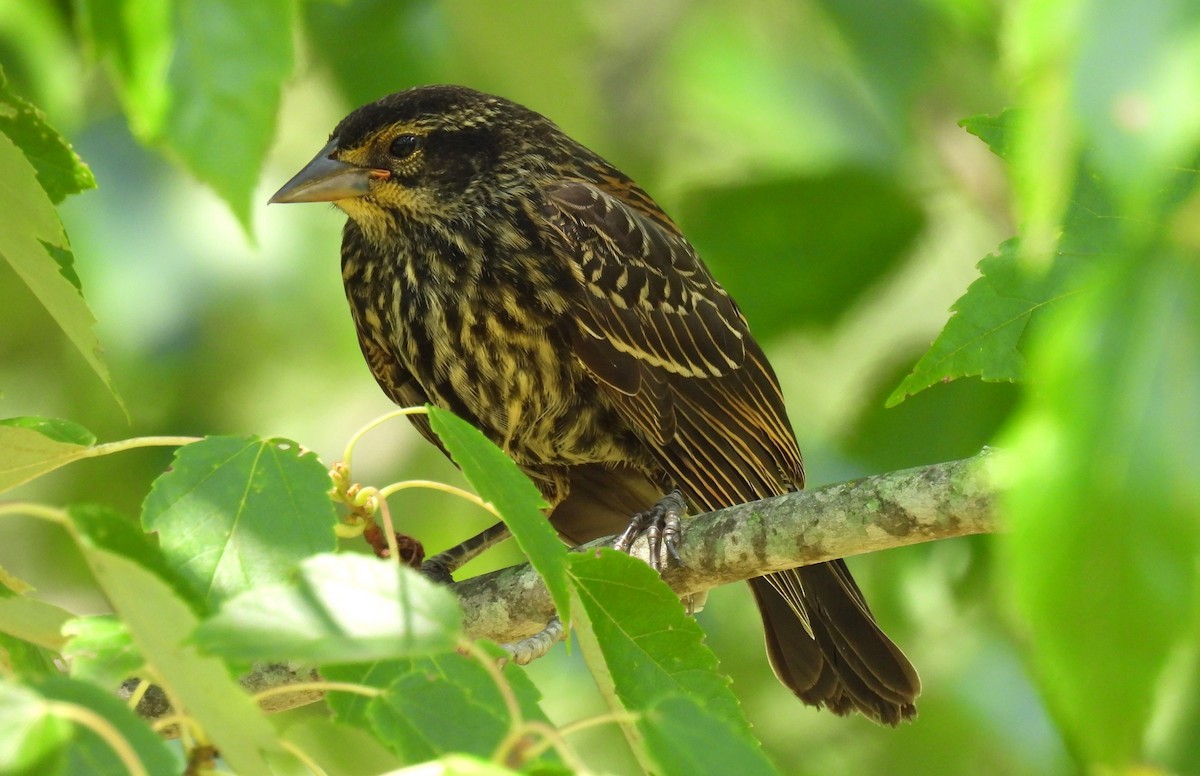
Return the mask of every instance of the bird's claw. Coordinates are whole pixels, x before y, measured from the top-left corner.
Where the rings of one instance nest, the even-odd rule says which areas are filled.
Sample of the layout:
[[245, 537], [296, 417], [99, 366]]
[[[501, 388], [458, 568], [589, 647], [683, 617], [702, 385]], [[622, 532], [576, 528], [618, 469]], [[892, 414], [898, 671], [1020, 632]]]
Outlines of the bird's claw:
[[646, 534], [648, 545], [650, 564], [655, 571], [661, 573], [665, 565], [663, 555], [664, 546], [668, 557], [680, 566], [684, 565], [678, 547], [681, 535], [681, 518], [687, 508], [681, 493], [677, 488], [666, 495], [650, 509], [635, 514], [626, 528], [614, 543], [614, 548], [622, 552], [628, 553], [635, 539], [642, 534]]

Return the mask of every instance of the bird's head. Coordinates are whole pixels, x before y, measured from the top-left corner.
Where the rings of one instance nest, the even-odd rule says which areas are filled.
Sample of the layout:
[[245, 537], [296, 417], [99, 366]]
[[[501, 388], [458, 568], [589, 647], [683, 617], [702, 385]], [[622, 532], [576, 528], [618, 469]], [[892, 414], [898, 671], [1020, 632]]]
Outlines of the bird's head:
[[408, 221], [433, 222], [494, 216], [505, 198], [520, 197], [550, 170], [557, 149], [570, 142], [550, 120], [511, 101], [457, 86], [427, 86], [395, 93], [355, 110], [338, 124], [325, 147], [269, 200], [274, 203], [331, 201], [368, 232]]

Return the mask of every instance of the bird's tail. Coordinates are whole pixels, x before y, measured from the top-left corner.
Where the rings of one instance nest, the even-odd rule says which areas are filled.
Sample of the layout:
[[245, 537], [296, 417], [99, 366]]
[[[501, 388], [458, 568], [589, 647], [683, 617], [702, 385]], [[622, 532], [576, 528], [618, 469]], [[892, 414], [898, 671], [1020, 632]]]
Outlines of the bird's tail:
[[921, 691], [918, 674], [901, 650], [880, 629], [843, 561], [838, 560], [751, 579], [750, 583], [763, 620], [768, 657], [778, 679], [806, 704], [827, 708], [840, 716], [856, 711], [882, 724], [895, 725], [916, 715], [914, 701]]

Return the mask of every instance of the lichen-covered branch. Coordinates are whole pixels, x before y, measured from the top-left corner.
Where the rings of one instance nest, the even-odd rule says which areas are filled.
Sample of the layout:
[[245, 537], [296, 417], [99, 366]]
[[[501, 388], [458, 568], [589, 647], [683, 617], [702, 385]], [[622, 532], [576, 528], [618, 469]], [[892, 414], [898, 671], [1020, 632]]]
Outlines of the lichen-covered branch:
[[[985, 466], [991, 454], [986, 450], [973, 458], [887, 473], [727, 508], [685, 520], [680, 550], [685, 566], [667, 568], [662, 577], [677, 592], [686, 595], [771, 572], [910, 544], [996, 531], [995, 492]], [[526, 564], [459, 582], [454, 587], [462, 602], [467, 633], [474, 638], [485, 637], [501, 642], [517, 641], [540, 631], [555, 612], [549, 596], [537, 573]], [[645, 538], [636, 541], [631, 554], [647, 558]], [[581, 549], [612, 545], [612, 538], [595, 541]]]

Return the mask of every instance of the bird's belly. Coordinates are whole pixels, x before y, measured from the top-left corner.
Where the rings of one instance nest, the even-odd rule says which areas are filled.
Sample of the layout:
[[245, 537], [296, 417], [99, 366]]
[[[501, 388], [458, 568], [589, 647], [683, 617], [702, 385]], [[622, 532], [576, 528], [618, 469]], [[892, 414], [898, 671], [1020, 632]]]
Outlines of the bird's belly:
[[628, 461], [635, 453], [635, 445], [615, 413], [601, 401], [594, 381], [556, 335], [552, 326], [531, 325], [514, 327], [511, 319], [486, 315], [466, 316], [456, 332], [437, 325], [426, 332], [434, 356], [413, 370], [433, 403], [464, 415], [518, 463], [526, 466], [569, 465]]

